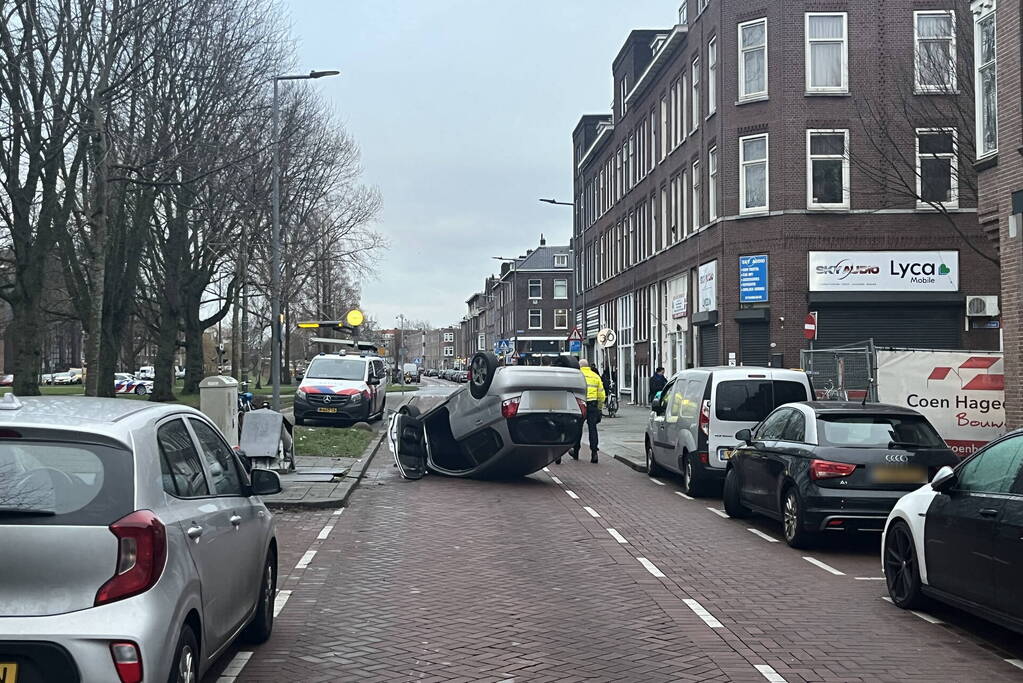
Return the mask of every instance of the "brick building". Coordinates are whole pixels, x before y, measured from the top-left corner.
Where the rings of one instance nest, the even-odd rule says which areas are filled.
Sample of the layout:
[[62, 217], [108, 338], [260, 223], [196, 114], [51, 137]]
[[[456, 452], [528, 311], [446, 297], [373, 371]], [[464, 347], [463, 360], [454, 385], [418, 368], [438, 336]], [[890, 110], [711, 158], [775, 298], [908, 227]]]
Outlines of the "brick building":
[[[922, 70], [915, 57], [922, 49], [945, 57], [951, 70], [964, 55], [952, 28], [965, 0], [850, 0], [840, 3], [788, 0], [692, 0], [682, 3], [677, 24], [663, 30], [633, 30], [613, 62], [613, 113], [583, 116], [573, 132], [575, 205], [576, 299], [590, 357], [616, 368], [622, 394], [646, 396], [646, 379], [657, 364], [671, 372], [689, 366], [726, 364], [797, 366], [804, 348], [803, 321], [809, 312], [818, 312], [818, 349], [872, 339], [879, 346], [988, 349], [998, 347], [998, 330], [967, 324], [966, 295], [997, 295], [999, 284], [994, 245], [978, 226], [970, 165], [958, 161], [957, 135], [947, 111], [972, 106], [965, 91], [939, 92], [928, 83], [948, 75]], [[917, 197], [877, 171], [900, 157], [908, 160], [907, 174], [918, 173]], [[926, 103], [932, 115], [902, 121], [892, 109], [897, 101]], [[618, 346], [605, 353], [593, 340], [603, 326], [617, 330]], [[882, 139], [899, 152], [888, 157]]]

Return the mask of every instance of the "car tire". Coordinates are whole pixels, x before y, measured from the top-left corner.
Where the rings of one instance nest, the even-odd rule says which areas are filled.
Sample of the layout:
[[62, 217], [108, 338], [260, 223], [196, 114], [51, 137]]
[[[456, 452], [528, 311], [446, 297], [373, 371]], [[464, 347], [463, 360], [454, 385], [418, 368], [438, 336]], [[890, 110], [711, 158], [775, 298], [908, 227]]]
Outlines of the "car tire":
[[664, 475], [665, 471], [660, 465], [656, 463], [652, 449], [652, 446], [648, 441], [645, 448], [646, 456], [646, 469], [648, 476], [652, 477]]
[[134, 392], [137, 395], [146, 395], [147, 389], [145, 385], [141, 384], [135, 387]]
[[198, 680], [200, 656], [197, 637], [191, 626], [185, 625], [182, 629], [176, 646], [168, 681], [170, 683], [193, 683]]
[[260, 644], [266, 642], [272, 634], [274, 618], [274, 606], [276, 595], [277, 563], [275, 553], [271, 549], [267, 555], [260, 581], [259, 592], [254, 617], [242, 633], [242, 638], [247, 642], [253, 644]]
[[922, 592], [922, 585], [915, 543], [908, 525], [904, 522], [896, 520], [889, 528], [885, 538], [885, 546], [883, 550], [884, 568], [887, 589], [893, 604], [904, 609], [915, 609], [926, 605], [926, 599]]
[[400, 414], [407, 415], [410, 417], [415, 418], [419, 417], [421, 413], [418, 407], [414, 405], [409, 404], [405, 404], [400, 407], [398, 411]]
[[723, 504], [725, 511], [730, 517], [738, 519], [748, 517], [751, 513], [750, 509], [743, 505], [741, 501], [739, 483], [737, 474], [733, 468], [729, 468], [726, 474], [723, 490]]
[[684, 493], [694, 498], [699, 498], [704, 496], [706, 487], [693, 461], [693, 456], [687, 453], [683, 455], [680, 464], [680, 470], [682, 474], [682, 488]]
[[790, 547], [798, 549], [804, 549], [809, 547], [813, 544], [814, 534], [806, 530], [802, 501], [795, 486], [790, 484], [785, 490], [782, 495], [783, 536]]
[[486, 396], [492, 383], [498, 367], [498, 358], [491, 352], [477, 352], [472, 358], [470, 362], [471, 377], [469, 390], [474, 399], [479, 400]]

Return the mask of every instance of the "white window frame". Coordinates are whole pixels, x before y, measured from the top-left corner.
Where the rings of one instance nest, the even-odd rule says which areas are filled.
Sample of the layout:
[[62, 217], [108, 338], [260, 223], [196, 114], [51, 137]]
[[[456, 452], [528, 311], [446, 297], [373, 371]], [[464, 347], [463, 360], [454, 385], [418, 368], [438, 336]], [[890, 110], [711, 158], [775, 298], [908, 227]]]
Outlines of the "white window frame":
[[[770, 157], [769, 134], [764, 133], [739, 137], [739, 215], [751, 215], [769, 212], [770, 202], [770, 182], [769, 177]], [[748, 207], [745, 205], [746, 197], [746, 166], [758, 163], [765, 163], [765, 206]], [[761, 160], [747, 161], [744, 154], [744, 141], [763, 138], [765, 142], [765, 159]]]
[[928, 158], [945, 159], [950, 159], [950, 200], [941, 204], [945, 209], [959, 209], [958, 165], [957, 160], [959, 150], [958, 145], [958, 130], [953, 127], [932, 127], [928, 128], [916, 128], [914, 137], [916, 173], [917, 208], [924, 210], [934, 210], [933, 203], [922, 200], [922, 170], [919, 138], [920, 134], [937, 133], [952, 133], [952, 153], [928, 154]]
[[680, 139], [677, 141], [679, 145], [687, 138], [689, 133], [687, 128], [688, 106], [689, 97], [688, 90], [688, 75], [684, 69], [680, 78], [680, 83], [678, 99], [679, 114], [678, 115], [678, 121], [680, 132]]
[[[737, 27], [738, 73], [738, 102], [755, 100], [766, 99], [769, 95], [768, 44], [769, 46], [767, 17], [760, 18], [740, 23]], [[764, 90], [753, 92], [742, 92], [745, 85], [745, 66], [744, 53], [763, 49], [764, 55]], [[764, 42], [762, 46], [747, 48], [742, 47], [742, 33], [744, 28], [762, 22], [764, 29]]]
[[[847, 94], [849, 90], [848, 61], [848, 12], [805, 12], [804, 24], [805, 62], [804, 68], [805, 72], [805, 84], [806, 92], [810, 94]], [[811, 48], [812, 42], [834, 42], [834, 39], [816, 39], [812, 41], [809, 36], [809, 25], [812, 17], [837, 17], [843, 17], [843, 26], [841, 60], [841, 67], [842, 81], [840, 86], [812, 87], [811, 82], [812, 67], [811, 56]]]
[[708, 42], [707, 54], [708, 56], [708, 78], [707, 82], [708, 94], [707, 100], [708, 118], [716, 112], [717, 86], [717, 39], [715, 35]]
[[[543, 317], [543, 309], [528, 309], [528, 329], [542, 329], [543, 325], [542, 319]], [[536, 325], [533, 324], [533, 319], [534, 313], [538, 318], [539, 323]]]
[[445, 332], [444, 335], [443, 341], [446, 343], [450, 343], [454, 342], [454, 333], [449, 332]]
[[718, 217], [717, 205], [718, 183], [718, 159], [717, 146], [709, 148], [708, 155], [708, 222], [714, 222]]
[[477, 335], [477, 350], [482, 351], [486, 350], [486, 336], [483, 332]]
[[[997, 5], [996, 0], [974, 0], [971, 6], [974, 16], [974, 56], [975, 124], [976, 156], [978, 160], [998, 154], [997, 107], [997, 17], [996, 13]], [[984, 150], [982, 146], [984, 139], [983, 96], [981, 96], [982, 72], [986, 67], [995, 71], [995, 143], [994, 148]], [[984, 64], [981, 63], [981, 37], [980, 24], [989, 19], [994, 23], [995, 41], [994, 60]]]
[[554, 254], [554, 268], [568, 268], [568, 254]]
[[[945, 9], [943, 10], [922, 10], [914, 11], [914, 83], [916, 92], [922, 94], [936, 93], [941, 94], [952, 94], [957, 92], [957, 65], [956, 16], [953, 10]], [[919, 22], [920, 16], [944, 16], [949, 18], [951, 22], [951, 32], [949, 48], [949, 54], [950, 76], [948, 85], [922, 84], [920, 79], [921, 75], [921, 57], [919, 29]]]
[[[568, 299], [568, 291], [569, 293], [568, 280], [566, 279], [555, 279], [553, 285], [554, 299]], [[564, 288], [565, 296], [558, 296], [558, 289], [560, 283]]]
[[[542, 279], [529, 279], [527, 283], [527, 299], [543, 299], [543, 283]], [[533, 295], [533, 290], [534, 286], [538, 288], [539, 294]]]
[[[806, 134], [806, 164], [807, 208], [811, 210], [827, 210], [850, 209], [850, 174], [849, 129], [807, 129]], [[813, 200], [813, 178], [812, 169], [814, 159], [833, 160], [838, 158], [842, 159], [842, 192], [843, 200], [839, 203], [818, 203]], [[842, 134], [844, 138], [844, 154], [840, 157], [833, 155], [811, 155], [811, 140], [814, 134], [824, 134], [835, 135]]]
[[660, 123], [661, 127], [660, 152], [659, 160], [663, 161], [666, 158], [668, 149], [669, 128], [670, 124], [669, 120], [667, 95], [660, 97]]
[[676, 241], [683, 239], [689, 234], [688, 227], [689, 219], [687, 199], [689, 195], [688, 177], [689, 178], [687, 167], [683, 167], [679, 179], [679, 183], [677, 187], [679, 210], [679, 224], [678, 235]]
[[628, 110], [627, 108], [628, 82], [628, 75], [626, 74], [621, 78], [620, 95], [620, 119], [625, 119]]
[[698, 129], [700, 120], [700, 56], [693, 57], [691, 68], [691, 87], [690, 100], [692, 122], [691, 120], [690, 135]]
[[443, 352], [444, 357], [454, 357], [454, 347], [450, 346], [445, 346]]
[[[568, 329], [568, 309], [554, 309], [554, 329], [562, 330], [563, 329]], [[563, 324], [559, 324], [559, 316], [563, 316]]]
[[700, 175], [700, 160], [698, 159], [692, 162], [691, 170], [692, 174], [691, 178], [692, 192], [691, 200], [692, 220], [692, 229], [695, 234], [702, 226], [702, 208], [701, 203], [702, 179]]
[[679, 25], [688, 25], [688, 0], [683, 0], [680, 5], [679, 10]]

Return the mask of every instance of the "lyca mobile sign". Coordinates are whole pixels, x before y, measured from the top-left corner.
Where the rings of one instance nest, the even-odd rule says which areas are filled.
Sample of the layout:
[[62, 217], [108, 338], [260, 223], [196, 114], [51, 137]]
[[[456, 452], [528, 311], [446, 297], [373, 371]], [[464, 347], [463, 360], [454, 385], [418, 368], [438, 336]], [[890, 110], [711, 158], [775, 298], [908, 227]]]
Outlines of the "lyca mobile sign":
[[905, 291], [954, 292], [959, 290], [959, 256], [957, 251], [857, 251], [853, 252], [811, 251], [808, 255], [808, 278], [810, 291]]

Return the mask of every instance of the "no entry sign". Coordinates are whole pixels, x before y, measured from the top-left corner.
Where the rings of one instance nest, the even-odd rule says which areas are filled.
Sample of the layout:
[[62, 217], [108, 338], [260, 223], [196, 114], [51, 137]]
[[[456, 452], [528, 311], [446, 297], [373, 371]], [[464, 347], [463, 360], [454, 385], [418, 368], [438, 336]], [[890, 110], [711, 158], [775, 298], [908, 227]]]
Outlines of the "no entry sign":
[[817, 336], [817, 312], [812, 312], [807, 314], [804, 320], [804, 335], [807, 340], [814, 340]]

